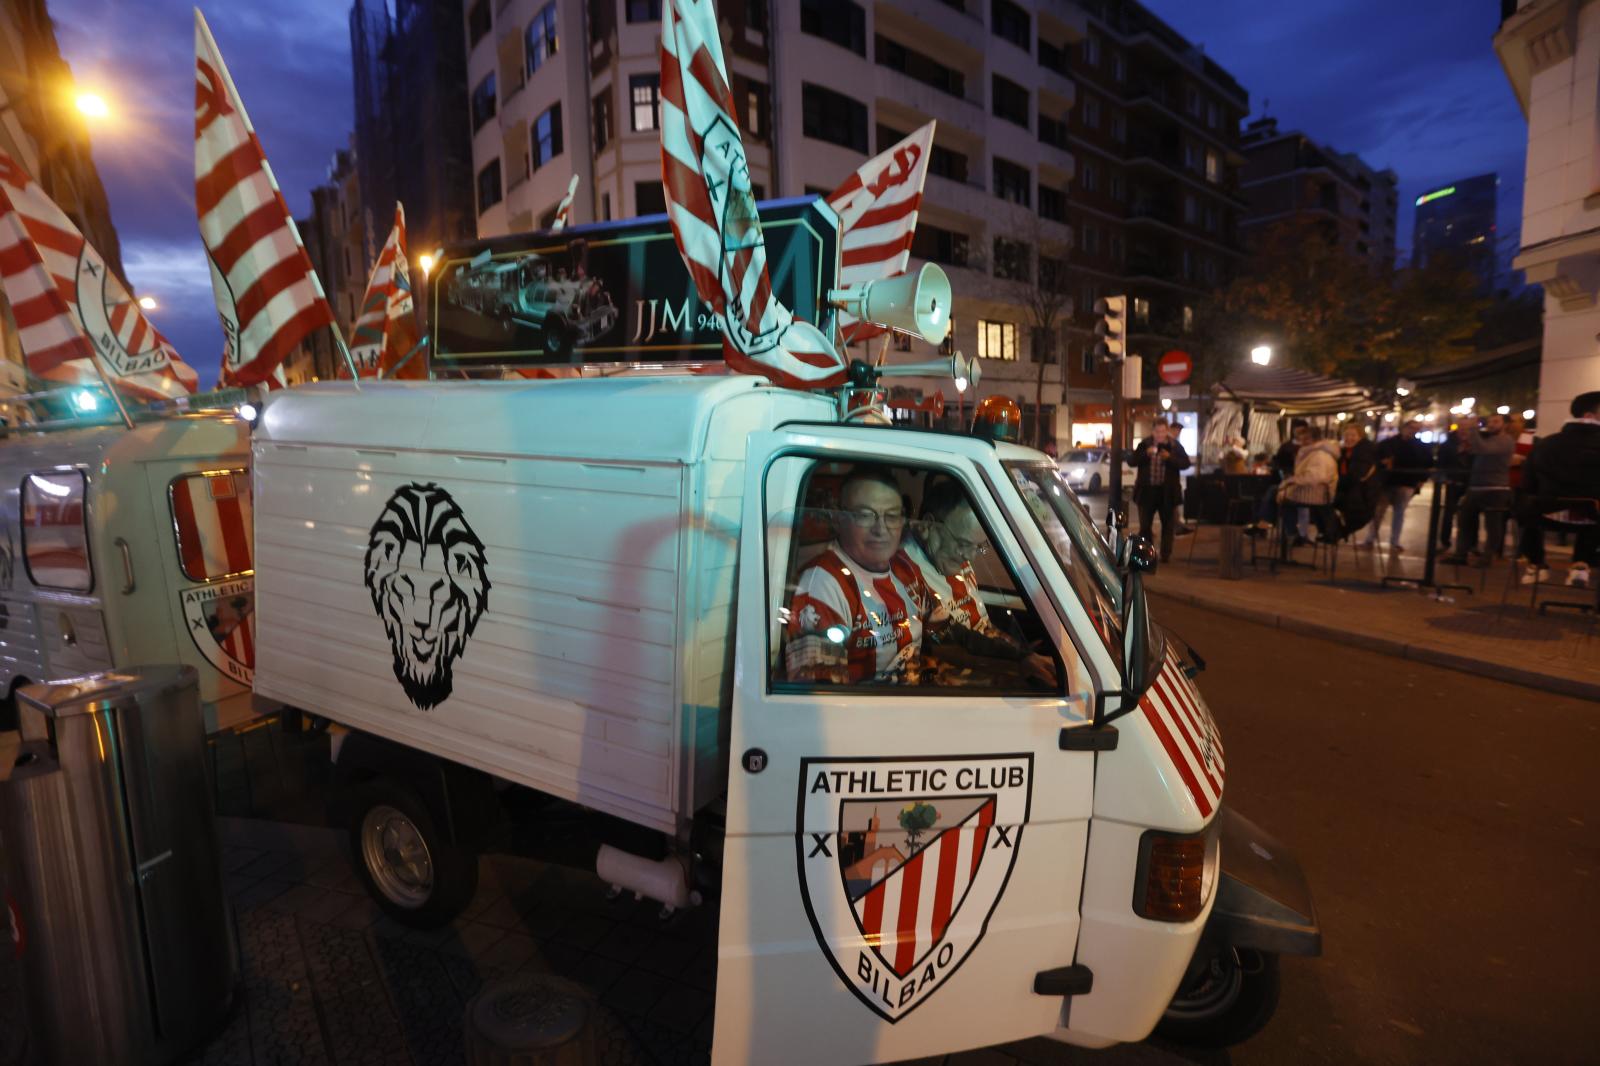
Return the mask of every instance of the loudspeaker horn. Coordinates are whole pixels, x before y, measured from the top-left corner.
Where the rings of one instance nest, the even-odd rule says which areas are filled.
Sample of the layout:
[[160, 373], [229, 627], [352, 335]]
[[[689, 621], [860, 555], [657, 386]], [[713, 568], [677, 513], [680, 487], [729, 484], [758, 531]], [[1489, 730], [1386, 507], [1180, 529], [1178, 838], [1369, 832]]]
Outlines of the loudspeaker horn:
[[880, 377], [912, 376], [938, 377], [948, 374], [955, 382], [957, 390], [961, 393], [978, 384], [981, 371], [979, 362], [958, 351], [947, 358], [926, 361], [919, 363], [886, 365], [875, 369]]
[[947, 276], [937, 264], [927, 263], [917, 272], [829, 291], [828, 299], [830, 304], [867, 322], [915, 334], [931, 344], [941, 344], [950, 331], [952, 290]]

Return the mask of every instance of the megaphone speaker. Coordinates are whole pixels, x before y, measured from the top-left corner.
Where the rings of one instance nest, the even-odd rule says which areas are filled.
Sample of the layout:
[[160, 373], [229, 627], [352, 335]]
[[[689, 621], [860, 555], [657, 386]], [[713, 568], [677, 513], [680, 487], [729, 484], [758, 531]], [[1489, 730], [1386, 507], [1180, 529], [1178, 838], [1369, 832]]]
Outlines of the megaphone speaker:
[[952, 290], [947, 276], [937, 264], [927, 263], [915, 274], [898, 276], [830, 292], [829, 299], [831, 303], [863, 320], [879, 325], [915, 334], [931, 344], [941, 344], [950, 331]]

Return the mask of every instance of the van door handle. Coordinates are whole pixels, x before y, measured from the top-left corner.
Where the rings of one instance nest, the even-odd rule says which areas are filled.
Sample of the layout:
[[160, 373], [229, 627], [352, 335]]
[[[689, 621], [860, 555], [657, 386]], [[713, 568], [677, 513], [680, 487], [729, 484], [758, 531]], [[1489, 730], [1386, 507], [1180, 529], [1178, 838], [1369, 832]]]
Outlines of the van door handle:
[[121, 590], [124, 595], [131, 594], [135, 589], [135, 581], [129, 543], [123, 537], [117, 537], [114, 542], [120, 552], [123, 565], [125, 580]]

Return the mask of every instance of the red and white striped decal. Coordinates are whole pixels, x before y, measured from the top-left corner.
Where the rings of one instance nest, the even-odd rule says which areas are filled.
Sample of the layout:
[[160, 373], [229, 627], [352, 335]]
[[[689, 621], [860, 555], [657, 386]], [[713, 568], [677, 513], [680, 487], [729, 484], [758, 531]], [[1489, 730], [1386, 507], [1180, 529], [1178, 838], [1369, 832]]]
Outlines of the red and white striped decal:
[[1170, 654], [1154, 684], [1142, 699], [1140, 706], [1156, 737], [1193, 799], [1202, 817], [1208, 817], [1220, 803], [1225, 779], [1225, 761], [1219, 733], [1198, 692], [1175, 659]]
[[959, 824], [945, 830], [853, 903], [866, 941], [898, 976], [906, 977], [923, 955], [941, 941], [952, 916], [960, 904], [983, 859], [989, 828], [994, 824], [996, 804], [991, 798]]
[[[864, 164], [826, 199], [841, 219], [841, 284], [857, 285], [902, 274], [907, 270], [936, 124], [931, 121]], [[860, 340], [883, 333], [884, 328], [844, 316], [840, 317], [845, 340]]]
[[219, 644], [225, 653], [253, 672], [255, 665], [255, 615], [252, 609], [245, 616]]
[[832, 387], [845, 383], [846, 363], [829, 339], [815, 326], [797, 318], [772, 293], [763, 240], [724, 60], [714, 3], [710, 0], [670, 0], [664, 5], [661, 41], [661, 161], [667, 212], [675, 240], [701, 300], [722, 316], [725, 359], [736, 371], [763, 375], [782, 386], [803, 389]]
[[214, 297], [224, 324], [225, 348], [220, 380], [224, 385], [282, 384], [281, 364], [294, 348], [313, 330], [332, 326], [334, 318], [259, 141], [203, 16], [195, 9], [196, 50], [195, 149], [196, 206], [201, 234], [211, 260]]
[[185, 574], [195, 581], [206, 581], [253, 569], [252, 500], [248, 476], [243, 470], [181, 476], [171, 486], [171, 506], [177, 531], [179, 552]]

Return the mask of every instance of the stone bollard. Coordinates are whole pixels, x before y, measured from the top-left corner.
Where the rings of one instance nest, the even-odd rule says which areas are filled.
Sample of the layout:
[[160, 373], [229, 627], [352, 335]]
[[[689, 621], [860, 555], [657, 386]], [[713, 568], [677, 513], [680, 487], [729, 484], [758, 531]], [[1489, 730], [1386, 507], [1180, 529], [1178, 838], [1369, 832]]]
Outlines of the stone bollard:
[[594, 1066], [598, 1061], [596, 1033], [597, 1007], [583, 987], [558, 977], [543, 975], [516, 975], [488, 982], [467, 1004], [463, 1023], [468, 1066]]

